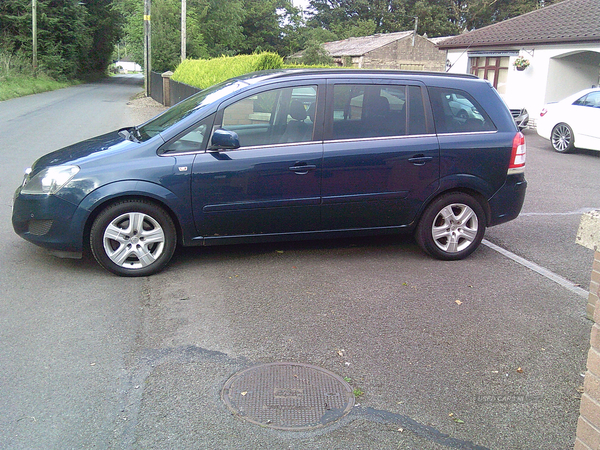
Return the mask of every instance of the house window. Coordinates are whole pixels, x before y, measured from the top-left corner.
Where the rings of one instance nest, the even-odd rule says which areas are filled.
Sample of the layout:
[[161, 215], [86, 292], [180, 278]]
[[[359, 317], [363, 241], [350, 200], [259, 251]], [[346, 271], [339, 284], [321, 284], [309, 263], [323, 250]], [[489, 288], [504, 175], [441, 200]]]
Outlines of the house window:
[[509, 56], [498, 56], [494, 57], [488, 56], [484, 56], [480, 57], [470, 57], [470, 73], [488, 81], [495, 87], [500, 94], [504, 94], [506, 91], [506, 83], [508, 75], [509, 63]]

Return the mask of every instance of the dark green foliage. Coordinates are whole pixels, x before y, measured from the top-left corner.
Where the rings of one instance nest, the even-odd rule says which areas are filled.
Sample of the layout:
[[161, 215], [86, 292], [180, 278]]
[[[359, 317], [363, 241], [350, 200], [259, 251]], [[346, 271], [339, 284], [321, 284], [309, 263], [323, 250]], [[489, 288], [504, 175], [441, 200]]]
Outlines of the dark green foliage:
[[[113, 47], [117, 39], [120, 28], [118, 17], [111, 8], [111, 0], [87, 0], [85, 4], [72, 0], [37, 0], [38, 54], [39, 69], [58, 79], [68, 79], [84, 77], [93, 73], [104, 72], [109, 64]], [[0, 4], [0, 50], [8, 54], [25, 56], [31, 62], [33, 50], [32, 23], [32, 7], [31, 0], [2, 0]]]
[[309, 41], [309, 42], [303, 53], [303, 55], [297, 62], [304, 65], [333, 65], [334, 61], [332, 57], [326, 52], [322, 45], [316, 41]]
[[[360, 20], [374, 23], [376, 33], [384, 33], [413, 30], [416, 16], [419, 20], [418, 33], [422, 35], [426, 33], [429, 37], [446, 36], [460, 33], [464, 29], [478, 28], [505, 20], [539, 8], [539, 0], [374, 0], [309, 0], [314, 14], [308, 21], [307, 26], [314, 28], [320, 28], [332, 31], [344, 38], [349, 35], [360, 36], [361, 30], [352, 30]], [[545, 0], [546, 7], [560, 0]]]
[[293, 41], [295, 31], [300, 24], [299, 10], [294, 8], [290, 0], [244, 0], [244, 18], [241, 24], [243, 31], [244, 38], [239, 47], [240, 53], [255, 53], [265, 51], [276, 52], [282, 55], [286, 55], [290, 47], [294, 45]]
[[[540, 0], [310, 0], [311, 12], [305, 24], [291, 0], [187, 0], [187, 44], [186, 53], [189, 58], [203, 58], [270, 51], [285, 56], [305, 48], [305, 58], [312, 63], [331, 64], [319, 43], [378, 33], [412, 30], [418, 16], [418, 33], [432, 37], [458, 34], [465, 29], [479, 28], [537, 9]], [[143, 64], [143, 0], [38, 0], [38, 57], [40, 69], [57, 78], [78, 78], [105, 71], [112, 57], [115, 44], [119, 40], [119, 54]], [[7, 66], [25, 71], [31, 70], [20, 62], [32, 59], [32, 29], [31, 0], [0, 0], [0, 51]], [[174, 70], [180, 62], [181, 18], [181, 0], [152, 0], [152, 66], [156, 71]], [[544, 0], [547, 6], [559, 0]]]

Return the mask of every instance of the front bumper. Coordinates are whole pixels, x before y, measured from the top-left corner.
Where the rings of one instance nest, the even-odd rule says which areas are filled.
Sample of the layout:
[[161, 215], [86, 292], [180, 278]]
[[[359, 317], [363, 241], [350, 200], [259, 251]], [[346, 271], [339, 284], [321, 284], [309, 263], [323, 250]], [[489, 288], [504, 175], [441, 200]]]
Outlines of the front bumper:
[[521, 131], [527, 127], [529, 120], [529, 114], [526, 109], [522, 108], [524, 109], [511, 109], [510, 111], [516, 124], [520, 131]]
[[83, 235], [84, 223], [79, 223], [75, 218], [78, 207], [54, 195], [21, 195], [21, 187], [16, 191], [13, 201], [12, 222], [15, 232], [23, 238], [39, 246], [55, 251], [69, 253], [81, 253], [83, 249]]

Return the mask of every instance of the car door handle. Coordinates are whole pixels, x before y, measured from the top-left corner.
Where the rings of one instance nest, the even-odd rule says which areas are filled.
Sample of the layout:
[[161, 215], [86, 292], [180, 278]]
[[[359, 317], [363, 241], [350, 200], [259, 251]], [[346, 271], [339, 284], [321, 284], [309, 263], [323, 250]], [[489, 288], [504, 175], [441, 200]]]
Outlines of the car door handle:
[[310, 170], [314, 170], [318, 167], [316, 165], [297, 162], [294, 166], [289, 167], [289, 170], [294, 172], [298, 174], [307, 174]]
[[430, 157], [422, 155], [416, 155], [416, 156], [409, 158], [408, 161], [413, 164], [417, 166], [421, 166], [434, 159], [432, 158], [434, 157]]

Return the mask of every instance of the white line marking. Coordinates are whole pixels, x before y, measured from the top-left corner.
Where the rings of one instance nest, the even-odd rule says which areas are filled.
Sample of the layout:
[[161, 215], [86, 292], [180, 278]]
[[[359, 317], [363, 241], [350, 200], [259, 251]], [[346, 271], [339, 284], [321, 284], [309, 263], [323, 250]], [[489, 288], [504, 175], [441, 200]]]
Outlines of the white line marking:
[[587, 299], [589, 295], [589, 292], [563, 277], [549, 270], [523, 258], [503, 248], [496, 245], [485, 239], [481, 242], [488, 247], [496, 251], [510, 259], [539, 274], [553, 281], [572, 292]]
[[534, 212], [524, 213], [520, 213], [520, 216], [561, 216], [580, 215], [584, 214], [588, 212], [596, 210], [600, 208], [581, 208], [581, 209], [574, 211], [563, 212], [547, 213]]

